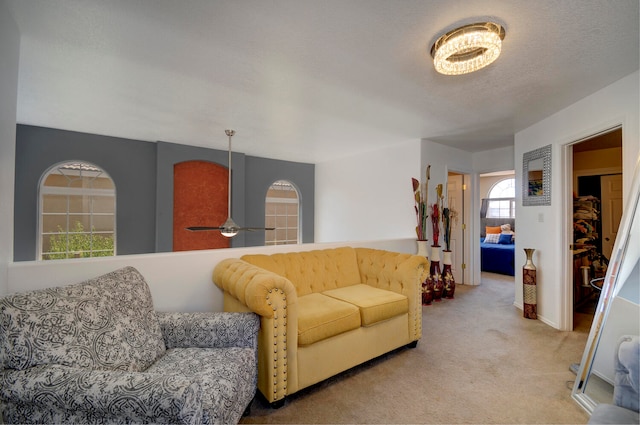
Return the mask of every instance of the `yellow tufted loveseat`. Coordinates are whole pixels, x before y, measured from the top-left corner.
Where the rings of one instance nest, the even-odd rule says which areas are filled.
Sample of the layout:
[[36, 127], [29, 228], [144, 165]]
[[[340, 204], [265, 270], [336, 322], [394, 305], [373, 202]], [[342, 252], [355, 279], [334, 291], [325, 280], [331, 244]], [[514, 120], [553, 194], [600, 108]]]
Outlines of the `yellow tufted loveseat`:
[[224, 292], [224, 310], [234, 312], [255, 312], [260, 316], [258, 389], [275, 408], [281, 406], [286, 396], [366, 361], [405, 345], [415, 346], [422, 335], [421, 283], [426, 277], [429, 266], [428, 260], [421, 256], [364, 248], [341, 247], [341, 248], [268, 255], [246, 255], [242, 257], [222, 260], [214, 269], [213, 280]]

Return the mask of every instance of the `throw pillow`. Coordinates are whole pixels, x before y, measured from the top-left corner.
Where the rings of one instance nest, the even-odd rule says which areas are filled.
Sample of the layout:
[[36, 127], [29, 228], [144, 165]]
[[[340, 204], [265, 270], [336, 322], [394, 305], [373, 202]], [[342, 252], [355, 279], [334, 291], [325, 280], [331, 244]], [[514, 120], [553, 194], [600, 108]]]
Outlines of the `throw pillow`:
[[486, 243], [490, 243], [497, 244], [499, 241], [501, 235], [498, 233], [494, 233], [492, 234], [487, 234], [484, 241]]
[[503, 234], [505, 233], [499, 235], [498, 245], [499, 244], [511, 244], [513, 243], [511, 234]]
[[497, 234], [501, 233], [501, 227], [499, 226], [493, 226], [495, 227], [489, 226], [485, 226], [485, 234]]

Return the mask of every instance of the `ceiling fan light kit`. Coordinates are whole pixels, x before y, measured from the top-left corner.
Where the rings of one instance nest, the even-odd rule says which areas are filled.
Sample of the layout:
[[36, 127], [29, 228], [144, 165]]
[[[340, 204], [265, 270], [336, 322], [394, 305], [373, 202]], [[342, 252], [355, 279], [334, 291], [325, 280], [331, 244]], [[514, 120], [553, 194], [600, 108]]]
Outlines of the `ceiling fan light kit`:
[[228, 157], [228, 215], [226, 221], [220, 226], [215, 227], [203, 226], [193, 226], [185, 228], [190, 231], [209, 231], [216, 230], [220, 231], [223, 236], [230, 238], [236, 236], [240, 230], [247, 230], [251, 231], [258, 230], [275, 230], [275, 228], [239, 227], [231, 217], [231, 195], [232, 191], [231, 178], [231, 165], [232, 153], [231, 144], [232, 138], [235, 134], [235, 130], [228, 129], [224, 131], [229, 140]]
[[445, 75], [460, 75], [470, 73], [483, 68], [494, 62], [501, 53], [502, 41], [505, 36], [505, 30], [503, 26], [493, 22], [479, 22], [466, 25], [447, 32], [438, 38], [431, 48], [431, 53], [436, 71]]

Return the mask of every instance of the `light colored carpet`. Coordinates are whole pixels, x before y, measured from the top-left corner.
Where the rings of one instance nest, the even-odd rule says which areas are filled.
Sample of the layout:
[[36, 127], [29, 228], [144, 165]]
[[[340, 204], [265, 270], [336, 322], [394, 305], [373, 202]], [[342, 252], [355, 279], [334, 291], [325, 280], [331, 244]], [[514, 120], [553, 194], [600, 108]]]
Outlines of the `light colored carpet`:
[[585, 424], [589, 417], [571, 398], [571, 388], [575, 375], [569, 371], [569, 364], [580, 361], [590, 326], [589, 317], [575, 319], [579, 323], [574, 332], [560, 332], [539, 321], [522, 318], [522, 311], [513, 306], [514, 290], [513, 277], [483, 273], [482, 285], [476, 286], [458, 285], [455, 298], [423, 307], [423, 336], [416, 349], [402, 348], [288, 397], [284, 407], [276, 410], [270, 409], [262, 397], [258, 397], [253, 401], [250, 414], [242, 419], [241, 423], [278, 423], [439, 424]]

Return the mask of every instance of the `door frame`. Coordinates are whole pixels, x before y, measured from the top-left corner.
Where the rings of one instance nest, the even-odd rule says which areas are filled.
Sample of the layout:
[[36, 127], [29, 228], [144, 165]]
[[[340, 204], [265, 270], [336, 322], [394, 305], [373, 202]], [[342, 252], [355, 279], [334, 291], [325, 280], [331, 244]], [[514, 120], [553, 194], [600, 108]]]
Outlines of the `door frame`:
[[471, 273], [477, 266], [479, 269], [479, 262], [476, 262], [474, 253], [477, 248], [479, 253], [479, 246], [474, 245], [473, 240], [470, 236], [474, 231], [475, 227], [472, 213], [479, 209], [474, 201], [474, 197], [472, 196], [474, 184], [476, 184], [477, 178], [475, 174], [471, 171], [466, 171], [446, 166], [445, 171], [448, 180], [449, 172], [461, 175], [463, 183], [464, 216], [459, 221], [459, 225], [465, 224], [466, 228], [462, 230], [463, 256], [465, 267], [462, 271], [462, 284], [467, 285], [477, 285], [481, 282]]
[[623, 123], [618, 122], [609, 126], [605, 126], [598, 130], [592, 131], [582, 137], [578, 137], [572, 141], [566, 143], [561, 146], [562, 180], [562, 206], [563, 210], [562, 231], [562, 245], [564, 254], [561, 269], [561, 275], [564, 276], [564, 283], [562, 293], [563, 300], [560, 318], [560, 330], [564, 330], [573, 331], [574, 327], [573, 284], [573, 256], [569, 247], [573, 242], [573, 191], [574, 187], [573, 164], [573, 146], [577, 144], [607, 133], [620, 129], [622, 130], [623, 141], [622, 146], [624, 151], [624, 132]]

